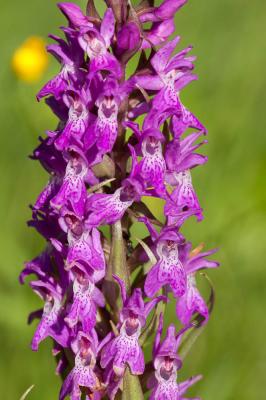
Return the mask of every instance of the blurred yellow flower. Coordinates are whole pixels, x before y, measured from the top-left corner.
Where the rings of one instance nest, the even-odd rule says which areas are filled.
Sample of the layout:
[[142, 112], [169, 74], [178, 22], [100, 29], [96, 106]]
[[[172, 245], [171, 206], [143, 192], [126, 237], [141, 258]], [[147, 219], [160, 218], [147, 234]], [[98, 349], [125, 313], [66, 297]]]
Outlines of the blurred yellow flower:
[[31, 83], [39, 80], [42, 76], [47, 67], [48, 63], [48, 55], [45, 48], [45, 41], [41, 38], [36, 36], [32, 36], [27, 39], [21, 46], [17, 48], [13, 55], [11, 63], [12, 68], [16, 76], [20, 79], [27, 82]]

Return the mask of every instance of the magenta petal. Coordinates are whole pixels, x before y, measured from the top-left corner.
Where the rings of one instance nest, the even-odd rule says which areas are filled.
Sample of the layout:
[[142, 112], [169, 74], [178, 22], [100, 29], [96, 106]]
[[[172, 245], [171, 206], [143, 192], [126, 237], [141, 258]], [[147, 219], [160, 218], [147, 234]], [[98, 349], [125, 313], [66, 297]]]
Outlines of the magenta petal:
[[176, 307], [176, 312], [179, 319], [183, 325], [187, 325], [190, 321], [192, 317], [195, 313], [199, 313], [205, 319], [205, 323], [208, 321], [209, 315], [208, 307], [196, 288], [189, 285], [186, 294], [178, 300]]
[[170, 41], [164, 46], [159, 50], [157, 52], [153, 57], [151, 61], [151, 63], [156, 71], [159, 73], [164, 70], [166, 66], [171, 55], [180, 39], [180, 37], [176, 37], [176, 38]]
[[155, 264], [148, 273], [146, 277], [144, 288], [145, 292], [148, 297], [153, 297], [156, 293], [160, 289], [162, 285], [158, 278], [159, 267], [159, 263]]
[[79, 6], [73, 3], [67, 3], [61, 2], [63, 3], [58, 3], [58, 6], [62, 12], [66, 17], [71, 24], [77, 27], [90, 24], [87, 19], [83, 14]]
[[107, 49], [110, 45], [110, 43], [112, 38], [114, 34], [115, 24], [115, 20], [113, 12], [111, 8], [108, 8], [105, 13], [103, 18], [100, 30], [100, 32], [105, 41]]

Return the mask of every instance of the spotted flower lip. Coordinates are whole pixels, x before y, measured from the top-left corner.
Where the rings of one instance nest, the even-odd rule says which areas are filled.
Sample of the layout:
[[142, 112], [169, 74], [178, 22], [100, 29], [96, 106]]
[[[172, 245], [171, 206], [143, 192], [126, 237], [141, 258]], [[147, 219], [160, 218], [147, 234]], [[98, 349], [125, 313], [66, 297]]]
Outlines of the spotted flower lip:
[[[220, 265], [211, 258], [216, 250], [203, 251], [202, 244], [192, 250], [192, 245], [184, 235], [183, 226], [193, 216], [200, 222], [203, 218], [203, 212], [192, 179], [192, 170], [206, 163], [208, 158], [198, 150], [206, 143], [207, 129], [182, 101], [181, 91], [198, 78], [194, 71], [196, 57], [191, 55], [192, 45], [177, 51], [181, 37], [171, 37], [175, 30], [175, 15], [188, 0], [139, 1], [137, 5], [127, 0], [105, 0], [105, 11], [99, 11], [95, 0], [88, 0], [85, 12], [75, 3], [61, 2], [57, 5], [67, 20], [66, 26], [60, 27], [60, 35], [49, 35], [53, 42], [46, 49], [60, 64], [59, 72], [42, 87], [37, 95], [37, 101], [43, 99], [58, 119], [58, 125], [47, 130], [30, 157], [37, 160], [49, 175], [46, 185], [30, 208], [32, 213], [28, 226], [35, 229], [45, 240], [45, 248], [41, 254], [26, 263], [19, 277], [21, 285], [29, 280], [29, 286], [41, 298], [42, 306], [29, 314], [28, 322], [36, 325], [31, 344], [32, 350], [36, 352], [44, 339], [52, 340], [52, 354], [56, 359], [56, 374], [63, 378], [58, 400], [88, 400], [115, 399], [121, 397], [144, 399], [148, 388], [150, 400], [187, 400], [186, 390], [202, 377], [198, 375], [180, 383], [177, 378], [184, 361], [184, 349], [194, 341], [187, 340], [197, 327], [207, 323], [212, 309], [213, 289], [211, 284], [211, 295], [207, 303], [197, 285], [197, 274]], [[176, 322], [183, 325], [178, 333], [173, 323], [164, 324], [168, 301], [176, 308]], [[151, 359], [145, 347], [151, 338], [154, 342]], [[155, 198], [158, 202], [155, 207], [151, 206]]]
[[68, 237], [68, 241], [69, 247], [68, 255], [66, 260], [66, 264], [69, 268], [77, 262], [94, 270], [103, 272], [102, 274], [104, 277], [105, 269], [105, 261], [101, 243], [100, 234], [96, 228], [92, 228], [91, 232], [90, 230], [85, 230], [78, 238], [71, 235], [71, 233]]
[[158, 260], [156, 264], [152, 266], [146, 277], [144, 289], [147, 296], [152, 297], [163, 285], [169, 285], [176, 297], [180, 297], [184, 295], [186, 288], [186, 283], [187, 277], [183, 266], [180, 260], [178, 248], [179, 237], [175, 238], [171, 235], [169, 240], [166, 235], [162, 235], [158, 240], [156, 246], [156, 252], [158, 256]]

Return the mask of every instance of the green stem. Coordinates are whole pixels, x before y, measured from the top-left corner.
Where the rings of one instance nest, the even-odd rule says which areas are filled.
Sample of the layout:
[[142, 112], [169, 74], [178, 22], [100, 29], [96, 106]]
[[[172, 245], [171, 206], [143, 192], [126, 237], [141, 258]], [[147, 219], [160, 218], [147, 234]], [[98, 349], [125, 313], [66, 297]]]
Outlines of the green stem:
[[109, 261], [103, 289], [107, 300], [116, 315], [121, 306], [121, 302], [117, 283], [113, 279], [113, 275], [116, 275], [125, 282], [126, 287], [128, 294], [130, 291], [130, 277], [128, 268], [126, 262], [126, 255], [124, 242], [122, 230], [122, 226], [121, 221], [116, 221], [111, 227], [111, 245]]
[[122, 400], [144, 400], [144, 397], [138, 376], [131, 375], [127, 367], [124, 377], [123, 384]]

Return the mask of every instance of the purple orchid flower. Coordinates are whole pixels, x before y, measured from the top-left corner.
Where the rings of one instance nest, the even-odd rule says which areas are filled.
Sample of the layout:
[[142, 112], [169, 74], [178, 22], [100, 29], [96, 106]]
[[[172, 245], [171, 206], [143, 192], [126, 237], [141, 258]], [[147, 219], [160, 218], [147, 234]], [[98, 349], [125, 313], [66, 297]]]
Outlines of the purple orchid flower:
[[[67, 257], [66, 261], [66, 265], [70, 268], [75, 264], [79, 264], [89, 268], [94, 272], [94, 271], [99, 273], [92, 275], [95, 282], [103, 278], [105, 274], [105, 261], [102, 247], [100, 237], [100, 233], [96, 228], [92, 228], [91, 232], [85, 228], [80, 236], [78, 235], [74, 235], [69, 232], [68, 236], [68, 240], [69, 248]], [[95, 280], [96, 276], [99, 279]]]
[[87, 161], [83, 153], [75, 147], [72, 147], [67, 155], [69, 160], [66, 169], [65, 175], [60, 189], [56, 196], [51, 199], [50, 203], [55, 209], [59, 209], [65, 205], [69, 202], [77, 215], [82, 215], [84, 210], [87, 194], [85, 185], [84, 180], [88, 172], [88, 168]]
[[50, 251], [46, 250], [32, 260], [28, 262], [25, 263], [25, 267], [22, 271], [19, 276], [19, 281], [22, 285], [23, 284], [25, 283], [25, 279], [28, 275], [32, 274], [35, 274], [39, 279], [43, 279], [50, 275], [51, 275], [52, 270], [52, 266], [50, 256]]
[[[166, 165], [164, 157], [162, 151], [162, 144], [165, 139], [163, 135], [159, 129], [151, 128], [144, 130], [141, 132], [137, 124], [132, 122], [127, 122], [125, 125], [131, 128], [135, 134], [139, 142], [140, 151], [136, 154], [142, 156], [142, 160], [137, 164], [135, 174], [140, 175], [146, 186], [153, 186], [157, 194], [161, 194], [165, 192], [164, 183], [164, 178], [166, 170]], [[135, 157], [133, 148], [130, 146], [132, 157]]]
[[103, 295], [101, 292], [90, 279], [90, 277], [85, 268], [79, 264], [75, 264], [70, 270], [72, 276], [73, 282], [73, 301], [69, 311], [66, 316], [65, 321], [71, 329], [79, 323], [77, 322], [81, 322], [84, 333], [89, 333], [95, 325], [96, 321], [97, 308], [105, 306], [105, 300]]
[[202, 376], [196, 376], [180, 384], [177, 383], [177, 372], [182, 366], [182, 361], [178, 355], [178, 351], [184, 332], [191, 327], [189, 325], [176, 334], [175, 326], [171, 324], [168, 328], [166, 334], [165, 339], [161, 342], [162, 331], [163, 327], [163, 319], [161, 313], [159, 326], [155, 338], [153, 350], [153, 361], [155, 373], [148, 381], [148, 387], [153, 390], [149, 398], [151, 400], [185, 400], [183, 395], [190, 386], [198, 381]]
[[167, 19], [172, 17], [187, 1], [188, 0], [164, 0], [160, 5], [154, 9], [154, 12], [155, 18], [162, 19]]
[[94, 26], [80, 27], [80, 34], [78, 39], [81, 47], [87, 54], [90, 59], [90, 73], [91, 75], [103, 70], [111, 72], [119, 79], [122, 73], [120, 64], [115, 57], [108, 50], [111, 44], [112, 39], [114, 34], [115, 24], [114, 14], [110, 8], [108, 8], [105, 13], [101, 24], [100, 33]]
[[208, 141], [205, 140], [197, 144], [193, 143], [202, 135], [199, 131], [198, 133], [192, 133], [180, 141], [179, 137], [168, 143], [165, 153], [165, 157], [167, 168], [166, 176], [165, 178], [166, 182], [174, 187], [174, 189], [172, 193], [168, 195], [165, 207], [165, 214], [168, 218], [168, 225], [174, 225], [177, 221], [181, 211], [192, 210], [199, 220], [203, 218], [199, 202], [195, 192], [193, 188], [190, 170], [198, 165], [202, 165], [207, 161], [207, 157], [193, 152], [198, 149], [201, 145], [206, 143]]
[[149, 10], [142, 13], [141, 14], [140, 20], [143, 22], [151, 21], [152, 22], [157, 22], [162, 20], [166, 20], [173, 17], [178, 10], [188, 1], [186, 0], [164, 0], [159, 6], [155, 7], [150, 7], [147, 9]]
[[118, 126], [117, 117], [120, 103], [130, 91], [133, 87], [133, 83], [127, 82], [120, 86], [115, 79], [110, 77], [105, 79], [105, 81], [101, 83], [101, 91], [95, 103], [98, 108], [98, 116], [94, 124], [90, 128], [86, 135], [85, 140], [89, 148], [95, 141], [99, 152], [103, 154], [111, 151], [117, 138]]
[[160, 114], [165, 111], [170, 112], [173, 116], [173, 131], [180, 130], [181, 126], [183, 131], [188, 127], [197, 129], [206, 133], [206, 129], [194, 115], [182, 104], [179, 98], [179, 93], [184, 87], [197, 78], [197, 77], [190, 72], [194, 67], [193, 62], [196, 58], [192, 56], [186, 57], [187, 53], [193, 48], [190, 46], [178, 53], [170, 60], [169, 59], [171, 54], [175, 48], [180, 38], [178, 37], [169, 42], [156, 53], [152, 59], [151, 63], [157, 75], [147, 75], [143, 74], [136, 77], [136, 83], [141, 87], [145, 89], [159, 91], [155, 96], [152, 103], [154, 110], [153, 114]]
[[[200, 131], [189, 135], [182, 140], [178, 137], [168, 143], [166, 147], [165, 154], [165, 158], [167, 166], [168, 171], [167, 178], [170, 185], [175, 185], [174, 174], [193, 168], [199, 165], [203, 165], [207, 161], [207, 157], [202, 155], [194, 152], [201, 146], [208, 142], [205, 140], [197, 144], [195, 144], [196, 141], [201, 135]], [[171, 180], [172, 175], [173, 179]]]
[[42, 315], [41, 320], [38, 325], [32, 340], [32, 350], [37, 351], [39, 346], [39, 343], [49, 336], [56, 340], [62, 347], [67, 347], [69, 340], [69, 332], [66, 326], [63, 321], [62, 312], [62, 290], [59, 285], [53, 284], [49, 282], [44, 282], [40, 280], [31, 282], [30, 285], [33, 289], [45, 302]]
[[98, 107], [98, 116], [95, 129], [95, 135], [97, 139], [97, 147], [101, 152], [106, 153], [111, 151], [115, 142], [117, 135], [118, 125], [117, 118], [119, 106], [121, 100], [118, 92], [119, 88], [117, 82], [114, 80], [110, 80], [106, 82], [105, 87], [102, 94], [96, 103]]
[[[106, 0], [105, 13], [99, 13], [95, 0], [88, 0], [85, 14], [77, 4], [65, 2], [58, 5], [67, 20], [67, 26], [59, 28], [65, 37], [49, 35], [55, 41], [46, 48], [60, 63], [60, 72], [38, 92], [37, 99], [45, 98], [45, 102], [59, 120], [55, 131], [48, 130], [31, 157], [39, 162], [49, 175], [48, 183], [31, 206], [32, 216], [27, 225], [35, 228], [46, 241], [46, 249], [42, 254], [26, 264], [19, 278], [22, 284], [31, 273], [37, 277], [29, 284], [43, 301], [43, 307], [29, 314], [29, 322], [38, 319], [38, 325], [32, 340], [32, 349], [36, 351], [41, 341], [48, 337], [53, 339], [52, 355], [56, 357], [56, 371], [64, 380], [58, 399], [87, 400], [116, 399], [118, 390], [123, 391], [123, 397], [144, 398], [146, 377], [144, 356], [142, 347], [157, 329], [159, 314], [165, 307], [160, 302], [169, 300], [158, 293], [172, 291], [176, 302], [176, 316], [184, 328], [176, 334], [174, 326], [170, 325], [162, 342], [163, 318], [159, 318], [159, 328], [155, 336], [153, 355], [154, 372], [149, 381], [152, 400], [187, 400], [185, 391], [201, 377], [197, 376], [177, 384], [177, 373], [182, 364], [178, 352], [182, 334], [194, 324], [193, 319], [208, 322], [209, 310], [196, 285], [196, 275], [199, 270], [218, 267], [218, 263], [207, 258], [216, 251], [201, 252], [201, 246], [191, 251], [191, 245], [180, 232], [185, 221], [193, 215], [202, 220], [202, 212], [191, 178], [191, 169], [208, 161], [206, 156], [197, 153], [198, 148], [208, 141], [200, 139], [207, 132], [204, 126], [180, 101], [180, 92], [191, 82], [197, 79], [193, 72], [195, 57], [190, 55], [191, 45], [174, 55], [180, 37], [168, 40], [174, 31], [175, 14], [187, 0], [138, 1], [138, 6], [127, 0]], [[146, 202], [147, 195], [164, 202], [164, 218], [160, 220]], [[144, 222], [150, 234], [134, 246], [133, 236], [136, 222]], [[116, 292], [115, 281], [119, 284], [122, 302]], [[129, 67], [129, 61], [137, 67], [133, 75]], [[192, 127], [196, 132], [187, 132]]]
[[146, 49], [155, 46], [159, 45], [167, 41], [167, 39], [173, 34], [175, 27], [174, 20], [175, 19], [171, 18], [170, 19], [164, 20], [160, 22], [155, 22], [152, 24], [152, 28], [148, 31], [146, 33], [144, 29], [144, 33], [145, 35], [142, 44], [142, 49]]
[[172, 193], [170, 194], [165, 206], [164, 212], [167, 217], [168, 225], [172, 225], [176, 224], [179, 217], [180, 212], [185, 211], [192, 210], [197, 217], [198, 221], [203, 219], [202, 211], [196, 194], [192, 185], [192, 180], [190, 170], [186, 170], [174, 175], [176, 183], [175, 187]]
[[142, 48], [147, 48], [158, 45], [164, 42], [171, 36], [175, 29], [174, 18], [175, 14], [184, 4], [187, 0], [165, 0], [162, 4], [157, 7], [149, 7], [147, 11], [141, 12], [140, 19], [142, 23], [148, 22], [152, 22], [152, 26], [149, 30], [144, 30], [144, 39], [142, 44]]
[[98, 383], [98, 379], [96, 373], [95, 374], [96, 359], [98, 351], [98, 340], [97, 333], [93, 329], [90, 334], [86, 334], [81, 331], [78, 332], [77, 337], [71, 344], [72, 349], [75, 355], [75, 363], [74, 367], [69, 374], [62, 385], [59, 397], [59, 400], [64, 400], [69, 394], [71, 399], [72, 400], [80, 400], [81, 394], [81, 386], [89, 389], [92, 391], [97, 387]]
[[118, 220], [122, 218], [127, 209], [132, 205], [134, 201], [139, 201], [139, 200], [144, 192], [143, 186], [139, 180], [129, 177], [122, 182], [122, 186], [118, 189], [112, 194], [94, 194], [88, 198], [86, 207], [88, 211], [91, 211], [87, 219], [88, 226], [97, 226], [105, 224], [112, 224]]
[[143, 158], [140, 164], [141, 176], [146, 181], [148, 186], [150, 184], [159, 190], [163, 188], [164, 184], [164, 174], [166, 169], [165, 162], [162, 152], [162, 144], [161, 144], [164, 140], [164, 138], [160, 131], [154, 130], [152, 131], [146, 131], [143, 135], [141, 146], [142, 150]]
[[100, 232], [95, 228], [89, 229], [87, 228], [86, 215], [80, 217], [71, 210], [65, 207], [61, 209], [59, 221], [58, 222], [62, 230], [67, 233], [67, 237], [68, 245], [66, 259], [66, 269], [69, 270], [75, 267], [85, 269], [86, 274], [89, 274], [89, 279], [95, 283], [101, 280], [105, 274], [105, 259], [101, 242]]
[[144, 289], [147, 296], [152, 297], [162, 286], [169, 285], [176, 297], [180, 297], [184, 295], [186, 288], [186, 282], [187, 280], [186, 273], [179, 256], [179, 246], [183, 239], [181, 235], [176, 232], [176, 228], [162, 230], [162, 231], [156, 242], [156, 252], [158, 259], [157, 263], [151, 268], [146, 277]]
[[101, 355], [101, 366], [104, 368], [111, 363], [114, 371], [117, 376], [123, 376], [127, 364], [128, 365], [132, 374], [137, 375], [142, 374], [144, 371], [145, 365], [143, 353], [138, 341], [143, 327], [145, 326], [147, 317], [154, 306], [160, 301], [165, 299], [165, 296], [160, 296], [145, 304], [142, 297], [141, 289], [135, 289], [133, 293], [130, 297], [127, 296], [124, 282], [116, 276], [114, 276], [120, 287], [123, 304], [120, 314], [119, 335], [104, 346]]
[[62, 176], [65, 172], [66, 162], [61, 152], [58, 151], [55, 147], [50, 144], [50, 138], [44, 138], [39, 137], [40, 144], [38, 146], [30, 157], [33, 160], [38, 160], [46, 171], [52, 175]]
[[50, 202], [55, 195], [57, 194], [60, 189], [62, 182], [62, 181], [61, 177], [56, 176], [52, 176], [49, 181], [43, 190], [39, 195], [33, 207], [36, 210], [44, 210], [49, 208]]
[[183, 325], [187, 325], [190, 321], [193, 315], [196, 313], [200, 314], [204, 319], [206, 324], [209, 318], [209, 312], [208, 307], [198, 290], [196, 286], [196, 282], [195, 275], [197, 271], [202, 270], [208, 268], [217, 268], [219, 265], [219, 263], [205, 258], [215, 253], [218, 250], [216, 249], [200, 253], [200, 248], [191, 253], [191, 242], [181, 246], [180, 253], [180, 258], [182, 262], [187, 275], [187, 287], [184, 295], [177, 301], [176, 308], [176, 312], [179, 319]]
[[138, 24], [133, 21], [131, 21], [121, 27], [117, 34], [117, 47], [116, 51], [119, 56], [120, 56], [124, 53], [130, 53], [137, 50], [139, 47], [140, 49], [141, 41], [141, 34]]
[[80, 144], [83, 136], [87, 130], [90, 118], [90, 114], [88, 110], [87, 105], [91, 98], [89, 91], [82, 90], [80, 93], [74, 91], [67, 93], [62, 97], [64, 101], [69, 110], [68, 113], [68, 119], [63, 129], [62, 129], [57, 132], [48, 132], [49, 136], [55, 137], [55, 145], [57, 149], [61, 151], [67, 149], [71, 145]]
[[[177, 92], [192, 80], [197, 78], [192, 75], [187, 75], [187, 71], [194, 69], [193, 62], [196, 57], [185, 57], [191, 49], [191, 47], [186, 48], [176, 55], [169, 61], [170, 56], [180, 39], [178, 36], [161, 48], [152, 58], [151, 63], [157, 75], [143, 75], [136, 78], [136, 82], [145, 89], [159, 90], [159, 93], [155, 97], [153, 101], [153, 105], [156, 109], [160, 109], [164, 103], [168, 106], [176, 107], [181, 112], [181, 104]], [[182, 78], [182, 83], [180, 86], [180, 81]]]
[[43, 87], [37, 94], [37, 100], [40, 101], [44, 97], [49, 95], [53, 95], [58, 101], [67, 89], [69, 85], [69, 83], [74, 84], [78, 82], [79, 86], [83, 78], [83, 74], [80, 68], [82, 65], [84, 57], [82, 52], [78, 45], [77, 41], [73, 40], [71, 36], [65, 32], [68, 41], [66, 42], [61, 38], [55, 35], [49, 35], [50, 38], [55, 40], [58, 43], [47, 46], [47, 51], [53, 55], [60, 62], [61, 66], [61, 71], [53, 78], [47, 83]]

